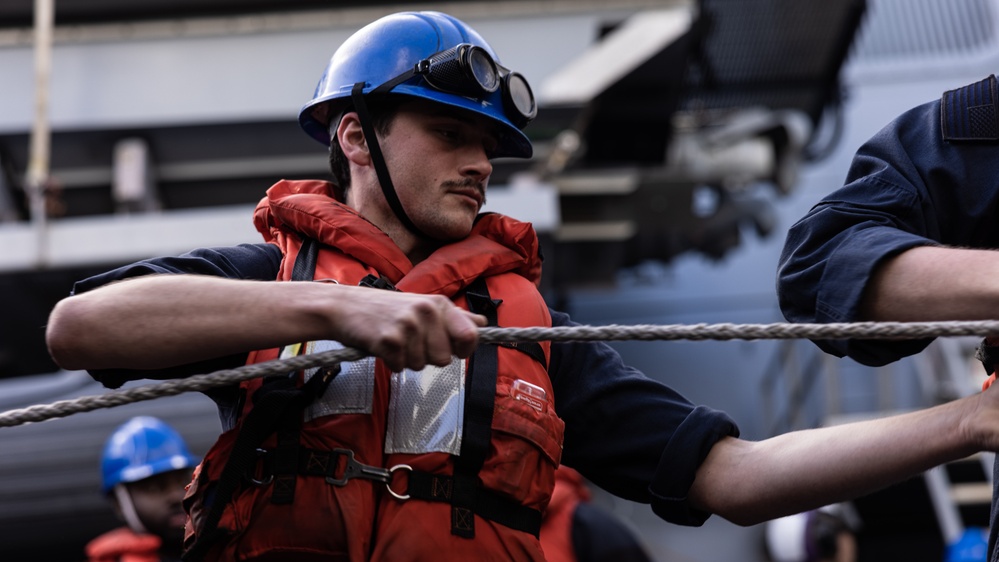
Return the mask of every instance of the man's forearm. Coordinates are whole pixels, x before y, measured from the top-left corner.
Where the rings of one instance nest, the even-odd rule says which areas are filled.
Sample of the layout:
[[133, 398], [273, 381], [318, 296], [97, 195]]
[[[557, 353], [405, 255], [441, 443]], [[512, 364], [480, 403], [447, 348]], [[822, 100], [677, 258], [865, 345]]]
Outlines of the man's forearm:
[[721, 441], [712, 450], [699, 470], [690, 494], [695, 505], [739, 524], [747, 525], [849, 499], [874, 491], [948, 461], [962, 458], [990, 445], [980, 429], [969, 429], [969, 419], [979, 408], [980, 395], [932, 408], [894, 417], [789, 433], [758, 442], [741, 441], [733, 438]]
[[999, 251], [925, 246], [905, 251], [882, 264], [865, 289], [865, 298], [862, 308], [865, 319], [876, 321], [915, 321], [982, 320], [999, 318]]
[[323, 332], [322, 319], [308, 312], [315, 304], [307, 299], [323, 299], [324, 286], [313, 283], [279, 283], [222, 279], [208, 276], [162, 275], [125, 280], [59, 302], [50, 316], [46, 336], [52, 358], [65, 369], [134, 368], [138, 369], [161, 368], [257, 349], [272, 347], [309, 338]]
[[260, 349], [266, 349], [297, 342], [324, 339], [340, 341], [346, 346], [360, 348], [384, 360], [391, 370], [422, 369], [428, 364], [447, 365], [453, 356], [468, 357], [478, 342], [477, 327], [485, 325], [485, 318], [460, 309], [445, 296], [376, 290], [357, 286], [318, 282], [272, 282], [235, 280], [193, 275], [161, 275], [121, 281], [59, 302], [51, 314], [46, 336], [51, 356], [65, 369], [160, 369]]

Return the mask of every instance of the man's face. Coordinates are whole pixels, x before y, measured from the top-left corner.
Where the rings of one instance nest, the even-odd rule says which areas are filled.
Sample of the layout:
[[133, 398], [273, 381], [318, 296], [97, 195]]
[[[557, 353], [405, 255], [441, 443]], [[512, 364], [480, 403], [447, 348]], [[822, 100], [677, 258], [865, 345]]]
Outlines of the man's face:
[[407, 214], [418, 228], [436, 239], [455, 240], [467, 236], [479, 211], [484, 203], [487, 185], [493, 168], [488, 157], [496, 150], [497, 138], [489, 119], [468, 112], [450, 108], [434, 103], [420, 100], [402, 105], [390, 126], [387, 134], [379, 140], [399, 198]]
[[191, 469], [181, 469], [158, 474], [146, 479], [126, 484], [136, 512], [142, 523], [150, 533], [160, 536], [166, 543], [181, 544], [183, 539], [185, 516], [181, 503], [185, 493], [185, 487], [191, 480]]

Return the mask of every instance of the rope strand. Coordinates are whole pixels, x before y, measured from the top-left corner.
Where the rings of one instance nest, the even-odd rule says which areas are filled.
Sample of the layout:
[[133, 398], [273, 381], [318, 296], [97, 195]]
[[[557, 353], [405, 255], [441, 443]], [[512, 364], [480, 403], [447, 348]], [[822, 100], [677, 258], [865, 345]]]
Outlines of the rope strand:
[[[536, 341], [566, 342], [573, 341], [621, 341], [628, 340], [651, 341], [687, 340], [832, 339], [866, 339], [895, 340], [966, 336], [999, 335], [999, 321], [949, 321], [945, 322], [878, 322], [807, 324], [780, 323], [774, 324], [732, 324], [572, 326], [513, 328], [479, 328], [479, 343], [506, 343]], [[142, 386], [6, 411], [0, 414], [0, 427], [9, 427], [147, 400], [238, 383], [245, 380], [357, 360], [367, 356], [365, 352], [352, 348], [343, 348], [334, 350], [282, 359]]]

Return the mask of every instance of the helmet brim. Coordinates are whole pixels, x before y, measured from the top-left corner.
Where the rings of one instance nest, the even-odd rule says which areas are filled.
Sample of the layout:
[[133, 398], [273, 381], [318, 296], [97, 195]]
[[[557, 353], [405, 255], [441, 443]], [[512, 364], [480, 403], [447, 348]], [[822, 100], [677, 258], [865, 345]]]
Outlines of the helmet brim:
[[[496, 150], [491, 156], [495, 158], [505, 157], [522, 158], [531, 158], [533, 154], [533, 146], [528, 136], [507, 119], [497, 117], [495, 110], [490, 111], [490, 106], [496, 102], [491, 99], [480, 100], [448, 93], [433, 91], [425, 87], [401, 84], [392, 89], [391, 94], [423, 99], [472, 112], [488, 119], [497, 125], [500, 133]], [[329, 146], [331, 139], [329, 129], [333, 117], [340, 114], [349, 103], [349, 99], [338, 93], [324, 98], [313, 100], [302, 108], [299, 115], [299, 123], [307, 134], [325, 146]], [[373, 88], [365, 88], [366, 93]]]

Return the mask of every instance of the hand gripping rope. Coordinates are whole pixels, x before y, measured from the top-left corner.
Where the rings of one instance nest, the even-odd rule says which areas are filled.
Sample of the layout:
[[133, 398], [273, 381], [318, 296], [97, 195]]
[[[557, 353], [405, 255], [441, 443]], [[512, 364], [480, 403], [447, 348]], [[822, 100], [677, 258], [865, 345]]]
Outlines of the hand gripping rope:
[[[943, 337], [999, 335], [999, 321], [908, 322], [876, 322], [809, 324], [780, 323], [772, 324], [731, 324], [564, 326], [545, 328], [504, 328], [488, 327], [479, 329], [479, 343], [506, 343], [536, 341], [566, 342], [581, 341], [751, 340], [768, 339], [865, 339], [898, 340]], [[147, 400], [237, 383], [249, 379], [361, 359], [370, 354], [353, 348], [344, 348], [308, 355], [302, 355], [133, 388], [111, 391], [104, 394], [42, 404], [0, 413], [0, 427], [9, 427]]]

